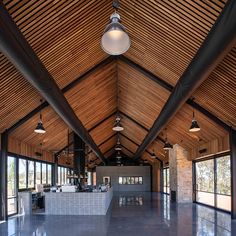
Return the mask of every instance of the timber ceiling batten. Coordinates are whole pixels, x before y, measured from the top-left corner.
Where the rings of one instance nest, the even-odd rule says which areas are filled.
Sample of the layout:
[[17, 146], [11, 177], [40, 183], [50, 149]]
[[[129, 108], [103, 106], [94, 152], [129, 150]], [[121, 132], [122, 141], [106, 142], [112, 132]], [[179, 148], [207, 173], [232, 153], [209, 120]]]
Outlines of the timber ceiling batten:
[[100, 159], [105, 163], [105, 160], [101, 152], [83, 125], [74, 112], [62, 93], [54, 80], [47, 70], [36, 55], [17, 27], [14, 22], [9, 15], [1, 1], [0, 6], [0, 46], [1, 50], [32, 85], [37, 88], [45, 99], [46, 99], [53, 108], [70, 127], [89, 145]]
[[134, 5], [133, 1], [125, 1], [125, 7], [121, 9], [124, 23], [129, 29], [132, 39], [132, 47], [126, 54], [126, 56], [166, 81], [172, 85], [175, 85], [177, 81], [188, 65], [203, 41], [214, 22], [225, 4], [220, 1], [209, 2], [209, 7], [207, 1], [201, 1], [197, 4], [192, 1], [188, 1], [184, 0], [180, 1], [171, 0], [155, 1], [147, 1], [149, 0], [140, 1], [136, 0]]
[[135, 159], [139, 159], [145, 149], [155, 138], [170, 120], [177, 112], [183, 104], [200, 85], [210, 74], [219, 63], [224, 57], [232, 48], [236, 42], [236, 20], [235, 16], [236, 12], [236, 2], [232, 0], [229, 0], [225, 6], [222, 12], [206, 38], [204, 42], [191, 62], [188, 67], [183, 74], [176, 85], [172, 93], [167, 101], [160, 114], [154, 123], [152, 127], [135, 154]]

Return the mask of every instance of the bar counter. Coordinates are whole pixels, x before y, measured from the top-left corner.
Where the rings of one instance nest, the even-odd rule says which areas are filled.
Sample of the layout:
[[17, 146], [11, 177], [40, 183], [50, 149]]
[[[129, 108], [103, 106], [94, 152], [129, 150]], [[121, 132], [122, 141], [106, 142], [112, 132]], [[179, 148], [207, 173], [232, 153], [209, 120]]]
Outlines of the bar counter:
[[107, 192], [51, 192], [45, 193], [45, 213], [48, 215], [106, 215], [107, 211], [109, 207], [113, 196], [113, 191], [111, 187]]

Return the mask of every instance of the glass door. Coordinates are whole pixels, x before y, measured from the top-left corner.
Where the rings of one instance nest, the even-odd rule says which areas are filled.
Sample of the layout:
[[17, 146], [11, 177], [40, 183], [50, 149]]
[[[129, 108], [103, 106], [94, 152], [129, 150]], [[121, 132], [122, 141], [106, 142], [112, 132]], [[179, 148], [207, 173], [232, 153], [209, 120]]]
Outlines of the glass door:
[[195, 166], [196, 168], [196, 200], [197, 202], [213, 206], [215, 205], [214, 188], [215, 183], [214, 170], [214, 159], [210, 159], [205, 161], [197, 162]]
[[7, 176], [8, 190], [7, 194], [8, 206], [8, 215], [18, 214], [17, 213], [17, 188], [16, 171], [16, 158], [9, 156], [8, 155], [7, 172]]
[[197, 161], [195, 164], [195, 177], [196, 185], [195, 189], [196, 197], [196, 202], [205, 204], [227, 211], [231, 211], [231, 184], [230, 155], [224, 156], [219, 156], [212, 159], [201, 161]]

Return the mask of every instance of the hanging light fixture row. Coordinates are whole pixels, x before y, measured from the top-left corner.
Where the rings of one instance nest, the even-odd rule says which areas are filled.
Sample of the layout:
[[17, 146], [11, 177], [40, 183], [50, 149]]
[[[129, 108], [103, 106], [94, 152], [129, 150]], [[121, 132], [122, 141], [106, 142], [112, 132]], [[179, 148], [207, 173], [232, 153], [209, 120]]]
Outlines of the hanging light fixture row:
[[101, 48], [107, 53], [111, 55], [120, 55], [126, 52], [129, 48], [131, 44], [129, 36], [126, 32], [125, 27], [121, 24], [120, 15], [116, 12], [119, 8], [119, 1], [113, 1], [113, 7], [116, 11], [111, 15], [110, 20], [110, 22], [105, 29], [101, 40]]
[[[38, 123], [35, 129], [34, 128], [34, 132], [40, 134], [44, 134], [46, 131], [43, 125], [42, 118], [41, 110], [43, 109], [40, 109], [40, 115]], [[40, 100], [41, 104], [41, 108], [42, 106], [42, 100]]]

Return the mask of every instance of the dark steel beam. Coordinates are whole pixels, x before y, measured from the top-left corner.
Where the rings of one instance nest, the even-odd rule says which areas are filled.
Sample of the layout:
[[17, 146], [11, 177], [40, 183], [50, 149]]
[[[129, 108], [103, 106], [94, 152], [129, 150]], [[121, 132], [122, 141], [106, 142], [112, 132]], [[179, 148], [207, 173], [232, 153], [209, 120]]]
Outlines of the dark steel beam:
[[0, 221], [6, 221], [8, 217], [7, 210], [7, 162], [8, 144], [8, 136], [7, 132], [5, 132], [1, 134], [1, 149], [0, 168]]
[[231, 217], [232, 219], [236, 219], [236, 131], [233, 129], [231, 129], [230, 134], [230, 142], [231, 160], [231, 196], [232, 194], [231, 201]]
[[58, 181], [58, 155], [54, 154], [54, 162], [52, 168], [52, 185], [55, 186], [56, 186], [56, 185]]
[[[172, 92], [174, 88], [173, 86], [155, 75], [141, 66], [129, 59], [122, 55], [123, 56], [119, 56], [119, 59], [138, 71], [161, 86], [163, 88], [170, 92]], [[207, 110], [197, 103], [192, 100], [193, 99], [189, 99], [185, 102], [189, 105], [213, 121], [217, 124], [224, 128], [224, 129], [229, 130], [230, 128], [230, 126], [229, 126], [217, 117]]]
[[158, 117], [155, 121], [149, 132], [136, 152], [134, 158], [136, 159], [140, 158], [142, 154], [148, 146], [173, 117], [192, 94], [202, 83], [206, 79], [208, 78], [211, 73], [222, 60], [228, 53], [236, 43], [236, 16], [236, 1], [232, 0], [229, 0], [226, 4], [220, 15], [206, 38], [198, 51], [185, 71], [181, 77], [178, 81], [175, 87], [161, 111]]
[[26, 40], [5, 8], [2, 2], [0, 2], [0, 49], [2, 52], [12, 63], [31, 84], [37, 89], [44, 98], [52, 107], [56, 112], [73, 131], [77, 133], [84, 142], [88, 144], [98, 157], [105, 163], [106, 161], [98, 147], [82, 123], [78, 118], [53, 78], [49, 73], [46, 68], [34, 52]]

